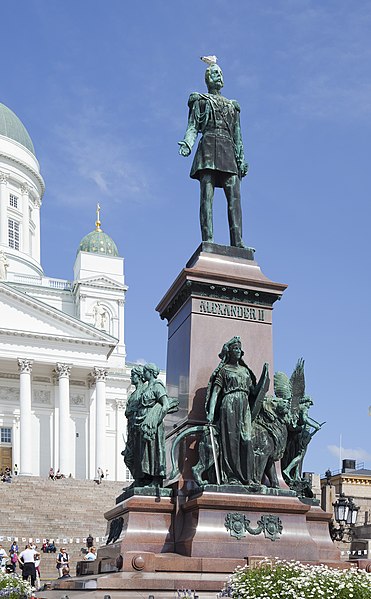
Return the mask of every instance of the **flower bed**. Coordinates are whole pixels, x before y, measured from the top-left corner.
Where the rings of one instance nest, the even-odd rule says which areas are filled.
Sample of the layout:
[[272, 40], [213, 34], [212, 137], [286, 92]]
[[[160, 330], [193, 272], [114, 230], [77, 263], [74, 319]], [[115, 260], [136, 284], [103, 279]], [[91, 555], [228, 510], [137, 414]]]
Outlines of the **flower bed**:
[[353, 568], [345, 570], [332, 569], [322, 565], [318, 566], [303, 565], [299, 562], [289, 562], [277, 560], [264, 560], [258, 568], [245, 567], [236, 569], [230, 578], [226, 588], [219, 597], [231, 597], [235, 599], [371, 599], [371, 573]]
[[22, 580], [20, 576], [14, 574], [10, 574], [0, 573], [0, 599], [19, 599], [29, 597], [32, 595], [31, 589], [31, 585], [27, 582]]

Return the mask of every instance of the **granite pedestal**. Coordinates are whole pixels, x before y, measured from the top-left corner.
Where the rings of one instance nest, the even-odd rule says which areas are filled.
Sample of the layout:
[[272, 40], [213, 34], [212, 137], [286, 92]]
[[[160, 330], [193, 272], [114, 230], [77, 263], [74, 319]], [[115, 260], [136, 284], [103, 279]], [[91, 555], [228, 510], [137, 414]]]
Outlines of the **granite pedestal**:
[[[323, 511], [312, 501], [301, 501], [279, 476], [281, 489], [257, 488], [255, 494], [240, 486], [196, 486], [190, 467], [198, 461], [197, 445], [198, 439], [196, 434], [183, 443], [178, 456], [179, 476], [165, 482], [166, 490], [131, 489], [117, 498], [117, 505], [105, 514], [108, 524], [108, 545], [100, 548], [96, 562], [81, 562], [79, 566], [80, 578], [59, 583], [60, 588], [113, 590], [152, 592], [158, 590], [172, 592], [182, 588], [219, 592], [229, 574], [238, 566], [256, 564], [265, 556], [340, 566], [340, 554], [331, 541], [328, 529], [331, 514]], [[272, 392], [273, 367], [272, 322], [273, 305], [282, 295], [287, 285], [271, 281], [261, 272], [251, 249], [240, 249], [202, 243], [172, 285], [157, 307], [161, 317], [168, 320], [167, 387], [168, 395], [179, 399], [180, 411], [166, 417], [168, 447], [189, 425], [205, 423], [205, 394], [210, 375], [218, 364], [218, 355], [224, 343], [235, 335], [241, 336], [245, 360], [258, 378], [266, 361], [269, 365]]]
[[268, 361], [270, 373], [273, 373], [272, 317], [273, 305], [282, 295], [287, 285], [270, 281], [261, 271], [253, 256], [253, 250], [235, 248], [208, 243], [202, 243], [171, 286], [156, 308], [162, 318], [168, 320], [167, 385], [169, 395], [179, 399], [179, 411], [172, 416], [175, 424], [184, 419], [195, 421], [205, 420], [204, 401], [206, 387], [210, 376], [218, 363], [218, 355], [224, 343], [235, 335], [240, 335], [245, 354], [244, 358], [258, 378], [264, 363]]

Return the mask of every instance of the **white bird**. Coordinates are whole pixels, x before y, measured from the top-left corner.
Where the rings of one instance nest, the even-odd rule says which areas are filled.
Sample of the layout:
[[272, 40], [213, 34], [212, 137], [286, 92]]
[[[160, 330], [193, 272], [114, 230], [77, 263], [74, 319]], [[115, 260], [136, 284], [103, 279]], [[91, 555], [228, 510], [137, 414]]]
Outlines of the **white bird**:
[[204, 56], [200, 57], [201, 60], [209, 65], [214, 65], [216, 64], [218, 59], [217, 58], [215, 55], [211, 55], [207, 56]]

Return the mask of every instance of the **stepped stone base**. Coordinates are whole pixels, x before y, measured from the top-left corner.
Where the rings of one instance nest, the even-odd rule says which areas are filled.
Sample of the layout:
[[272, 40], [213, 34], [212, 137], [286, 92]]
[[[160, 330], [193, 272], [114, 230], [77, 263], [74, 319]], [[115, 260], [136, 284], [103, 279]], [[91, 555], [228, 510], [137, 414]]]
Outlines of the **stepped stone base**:
[[131, 591], [151, 594], [150, 591], [174, 592], [178, 589], [189, 588], [203, 593], [220, 591], [229, 575], [236, 567], [248, 564], [254, 566], [265, 557], [295, 560], [314, 564], [325, 563], [331, 567], [350, 567], [340, 560], [340, 553], [331, 541], [328, 530], [328, 523], [332, 514], [324, 512], [316, 505], [307, 504], [292, 496], [247, 495], [242, 493], [229, 493], [204, 490], [197, 495], [176, 503], [172, 497], [163, 496], [133, 495], [104, 514], [111, 528], [112, 523], [122, 518], [118, 539], [99, 549], [97, 561], [91, 562], [80, 562], [78, 566], [79, 578], [57, 581], [52, 588], [62, 590]]

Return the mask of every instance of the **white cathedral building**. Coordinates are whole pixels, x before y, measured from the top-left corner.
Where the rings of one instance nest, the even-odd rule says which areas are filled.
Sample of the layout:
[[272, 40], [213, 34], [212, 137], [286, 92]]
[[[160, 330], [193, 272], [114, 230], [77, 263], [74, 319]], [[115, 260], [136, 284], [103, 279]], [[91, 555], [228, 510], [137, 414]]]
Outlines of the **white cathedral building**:
[[110, 480], [130, 480], [120, 453], [124, 446], [125, 430], [124, 408], [130, 387], [130, 370], [125, 363], [124, 322], [125, 294], [124, 261], [112, 239], [102, 231], [98, 211], [95, 229], [82, 239], [75, 261], [72, 282], [45, 276], [40, 261], [40, 211], [45, 187], [32, 141], [22, 122], [9, 108], [0, 103], [0, 470], [7, 466], [18, 469], [19, 474], [47, 476], [50, 467], [77, 478], [95, 478], [98, 467], [108, 471]]

